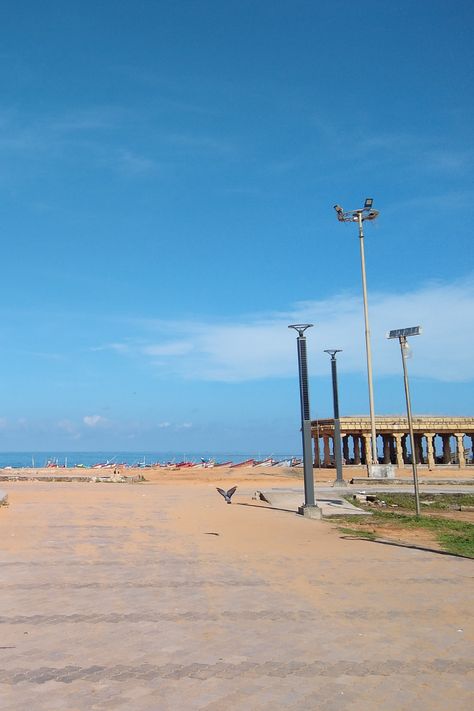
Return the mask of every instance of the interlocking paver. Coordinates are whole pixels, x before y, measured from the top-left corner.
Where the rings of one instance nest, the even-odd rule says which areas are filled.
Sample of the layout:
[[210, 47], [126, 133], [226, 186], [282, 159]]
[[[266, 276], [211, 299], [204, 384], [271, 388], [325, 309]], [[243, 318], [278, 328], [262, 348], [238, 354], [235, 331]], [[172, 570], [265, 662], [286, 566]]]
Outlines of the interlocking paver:
[[2, 582], [0, 586], [0, 697], [5, 708], [38, 711], [103, 711], [126, 708], [134, 711], [259, 709], [392, 710], [470, 709], [473, 704], [473, 652], [471, 608], [473, 561], [431, 552], [344, 539], [329, 524], [251, 505], [248, 496], [227, 507], [210, 485], [148, 485], [8, 483], [10, 507], [0, 512]]

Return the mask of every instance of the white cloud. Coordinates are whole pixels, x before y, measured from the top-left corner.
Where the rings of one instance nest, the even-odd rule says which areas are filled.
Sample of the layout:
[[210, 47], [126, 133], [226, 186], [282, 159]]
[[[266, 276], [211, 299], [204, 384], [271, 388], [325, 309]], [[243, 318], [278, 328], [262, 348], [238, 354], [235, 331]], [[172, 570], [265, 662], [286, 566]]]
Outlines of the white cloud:
[[129, 346], [124, 343], [110, 343], [101, 346], [97, 346], [90, 348], [90, 350], [96, 352], [109, 350], [114, 351], [125, 353], [129, 351]]
[[67, 419], [63, 419], [57, 422], [57, 427], [61, 430], [68, 434], [72, 435], [76, 435], [77, 434], [77, 430], [76, 426], [71, 420]]
[[117, 152], [117, 162], [119, 167], [122, 172], [128, 175], [135, 176], [145, 175], [156, 170], [157, 166], [155, 162], [146, 156], [140, 155], [135, 152], [128, 149], [122, 149]]
[[182, 355], [190, 352], [193, 348], [193, 344], [188, 341], [176, 341], [155, 345], [146, 346], [142, 349], [144, 354], [154, 356], [167, 356]]
[[92, 415], [88, 416], [84, 416], [83, 418], [83, 422], [89, 427], [95, 427], [103, 425], [107, 423], [107, 419], [99, 415]]
[[171, 426], [171, 423], [165, 421], [158, 424], [158, 428], [163, 428], [161, 429], [168, 428]]
[[[145, 347], [142, 340], [135, 348], [136, 353], [150, 358], [150, 363], [164, 373], [189, 379], [223, 381], [231, 382], [265, 378], [294, 376], [296, 365], [295, 333], [288, 330], [288, 324], [303, 322], [314, 323], [315, 327], [307, 332], [310, 373], [317, 375], [326, 375], [328, 366], [324, 348], [339, 348], [343, 350], [338, 359], [339, 370], [347, 372], [366, 372], [363, 310], [361, 296], [350, 294], [341, 294], [329, 298], [298, 303], [285, 312], [243, 316], [232, 323], [173, 322], [173, 328], [179, 339], [174, 342], [151, 343]], [[386, 339], [386, 332], [391, 329], [415, 325], [423, 326], [423, 334], [411, 341], [415, 356], [410, 363], [410, 374], [442, 381], [468, 381], [474, 379], [474, 330], [471, 323], [474, 310], [474, 278], [470, 278], [449, 284], [429, 283], [405, 293], [369, 292], [369, 306], [375, 376], [399, 374], [401, 365], [397, 343]], [[172, 326], [162, 321], [155, 323], [157, 333], [165, 333]], [[159, 364], [152, 356], [161, 355]]]

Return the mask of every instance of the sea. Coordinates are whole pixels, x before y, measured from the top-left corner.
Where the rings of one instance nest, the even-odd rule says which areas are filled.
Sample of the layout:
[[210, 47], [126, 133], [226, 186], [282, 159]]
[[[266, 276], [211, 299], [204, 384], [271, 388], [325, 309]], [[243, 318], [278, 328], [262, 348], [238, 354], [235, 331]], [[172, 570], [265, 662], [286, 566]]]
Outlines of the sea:
[[0, 452], [0, 468], [23, 468], [27, 467], [40, 468], [53, 464], [61, 467], [72, 468], [78, 466], [91, 467], [97, 464], [113, 463], [118, 465], [139, 466], [143, 467], [154, 464], [174, 464], [179, 462], [188, 461], [199, 463], [203, 460], [207, 461], [224, 462], [230, 461], [237, 463], [250, 459], [260, 461], [271, 457], [276, 461], [284, 460], [293, 457], [301, 457], [300, 453], [269, 453], [265, 452], [227, 453], [205, 451], [201, 452], [151, 451], [140, 452], [114, 451], [86, 451], [82, 452], [68, 451], [59, 452], [51, 451], [32, 451], [30, 452]]

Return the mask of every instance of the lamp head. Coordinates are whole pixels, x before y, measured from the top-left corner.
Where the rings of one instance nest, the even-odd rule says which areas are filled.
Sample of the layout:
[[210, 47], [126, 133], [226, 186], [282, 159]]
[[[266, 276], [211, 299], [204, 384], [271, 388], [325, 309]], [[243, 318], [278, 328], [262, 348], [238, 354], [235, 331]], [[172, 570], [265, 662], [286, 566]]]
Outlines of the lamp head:
[[373, 204], [373, 198], [366, 198], [365, 202], [364, 207], [365, 208], [369, 209], [372, 208]]
[[333, 206], [337, 214], [338, 220], [341, 221], [343, 220], [343, 208], [339, 205], [337, 204]]
[[303, 337], [304, 335], [305, 330], [313, 326], [313, 324], [292, 324], [294, 325], [289, 325], [288, 328], [291, 328], [297, 331], [298, 331], [298, 333], [299, 337]]

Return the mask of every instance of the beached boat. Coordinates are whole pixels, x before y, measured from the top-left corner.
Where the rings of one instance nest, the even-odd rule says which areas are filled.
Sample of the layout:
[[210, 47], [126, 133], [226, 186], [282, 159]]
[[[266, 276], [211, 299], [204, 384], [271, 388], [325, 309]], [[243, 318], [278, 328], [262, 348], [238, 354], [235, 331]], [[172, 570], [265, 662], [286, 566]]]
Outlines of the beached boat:
[[273, 460], [271, 457], [264, 460], [254, 462], [254, 466], [257, 467], [269, 467], [273, 465]]
[[229, 461], [222, 462], [218, 462], [214, 464], [214, 467], [225, 467], [225, 466], [229, 467], [233, 465], [233, 463], [230, 459]]
[[274, 467], [290, 467], [292, 464], [292, 460], [290, 459], [283, 459], [285, 460], [276, 461], [271, 465]]
[[256, 461], [252, 458], [241, 462], [236, 463], [231, 465], [232, 468], [253, 466], [255, 462]]
[[105, 461], [107, 462], [100, 462], [95, 464], [90, 468], [94, 469], [111, 468], [118, 466], [117, 464], [112, 461], [108, 460]]

